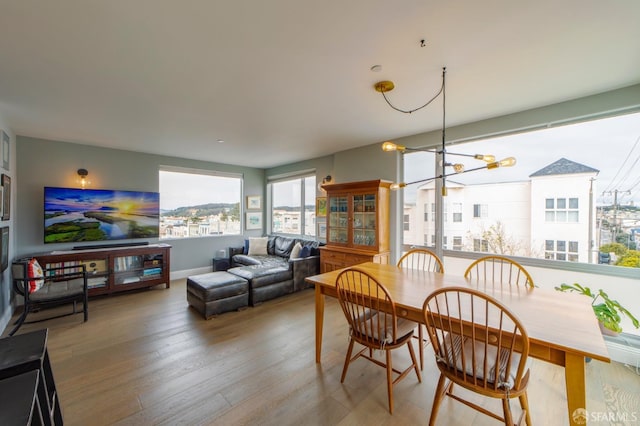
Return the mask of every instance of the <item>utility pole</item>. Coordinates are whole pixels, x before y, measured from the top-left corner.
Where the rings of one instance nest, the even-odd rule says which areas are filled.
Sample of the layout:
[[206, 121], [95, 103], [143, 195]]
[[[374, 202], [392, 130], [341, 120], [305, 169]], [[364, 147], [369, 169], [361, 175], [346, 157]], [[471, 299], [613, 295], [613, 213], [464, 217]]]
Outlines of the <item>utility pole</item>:
[[613, 243], [617, 242], [617, 232], [618, 226], [617, 227], [617, 222], [618, 192], [622, 193], [631, 194], [631, 192], [627, 190], [628, 191], [620, 191], [616, 189], [612, 191], [607, 191], [603, 192], [603, 196], [605, 194], [614, 194], [614, 201], [613, 224]]

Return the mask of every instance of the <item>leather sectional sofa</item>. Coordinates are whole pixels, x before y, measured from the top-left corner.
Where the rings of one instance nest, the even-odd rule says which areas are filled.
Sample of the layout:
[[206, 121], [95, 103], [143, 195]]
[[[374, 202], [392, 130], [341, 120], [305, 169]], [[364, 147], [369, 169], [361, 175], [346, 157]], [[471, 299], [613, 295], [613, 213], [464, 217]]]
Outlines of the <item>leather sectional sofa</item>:
[[[317, 241], [276, 235], [267, 237], [266, 254], [249, 254], [247, 243], [244, 247], [229, 247], [230, 267], [227, 272], [245, 279], [249, 282], [249, 303], [252, 307], [264, 301], [311, 287], [311, 285], [305, 282], [305, 278], [320, 273], [319, 243]], [[297, 242], [303, 247], [302, 254], [297, 257], [290, 257]]]

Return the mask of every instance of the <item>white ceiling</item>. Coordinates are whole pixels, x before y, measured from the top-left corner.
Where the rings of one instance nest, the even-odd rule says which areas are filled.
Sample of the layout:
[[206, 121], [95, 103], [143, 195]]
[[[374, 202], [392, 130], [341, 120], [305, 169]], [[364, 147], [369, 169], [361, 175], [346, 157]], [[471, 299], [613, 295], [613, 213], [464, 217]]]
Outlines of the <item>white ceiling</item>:
[[[454, 125], [528, 109], [640, 83], [640, 0], [539, 0], [535, 1], [479, 0], [267, 0], [0, 0], [0, 112], [15, 134], [173, 156], [265, 168], [316, 157], [359, 146], [439, 128], [442, 120], [440, 100], [416, 114], [401, 114], [390, 109], [372, 84], [390, 78], [397, 87], [388, 97], [400, 107], [410, 109], [423, 103], [439, 90], [442, 66], [447, 66], [447, 125]], [[369, 71], [376, 63], [382, 66], [382, 72]]]

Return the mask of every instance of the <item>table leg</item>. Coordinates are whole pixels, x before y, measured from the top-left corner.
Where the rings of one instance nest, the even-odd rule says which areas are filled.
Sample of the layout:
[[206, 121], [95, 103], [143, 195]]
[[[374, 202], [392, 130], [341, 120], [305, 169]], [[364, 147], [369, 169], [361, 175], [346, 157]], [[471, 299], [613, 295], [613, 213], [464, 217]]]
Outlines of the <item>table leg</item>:
[[585, 425], [586, 418], [581, 416], [586, 416], [586, 390], [585, 367], [585, 358], [581, 355], [566, 353], [565, 360], [565, 379], [567, 399], [569, 422], [572, 425]]
[[315, 328], [316, 336], [315, 334], [316, 344], [316, 363], [320, 363], [321, 361], [322, 338], [323, 334], [324, 300], [324, 296], [321, 291], [321, 286], [316, 284], [315, 289]]

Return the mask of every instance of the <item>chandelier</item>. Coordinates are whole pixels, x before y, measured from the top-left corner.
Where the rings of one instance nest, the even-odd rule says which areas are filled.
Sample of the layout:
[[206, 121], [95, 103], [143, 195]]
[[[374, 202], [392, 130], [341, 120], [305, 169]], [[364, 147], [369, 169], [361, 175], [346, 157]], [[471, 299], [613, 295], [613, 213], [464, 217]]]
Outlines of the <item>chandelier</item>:
[[[443, 111], [442, 120], [442, 139], [440, 149], [422, 148], [410, 148], [387, 141], [382, 144], [382, 149], [387, 152], [397, 151], [402, 153], [415, 151], [428, 152], [432, 152], [440, 156], [440, 167], [437, 175], [435, 176], [406, 183], [395, 183], [391, 185], [391, 189], [398, 189], [409, 185], [441, 179], [442, 196], [447, 196], [446, 185], [446, 178], [454, 175], [486, 169], [490, 170], [502, 167], [509, 167], [515, 165], [516, 161], [515, 157], [509, 157], [496, 162], [495, 155], [454, 153], [446, 151], [446, 139], [445, 135], [446, 129], [446, 84], [446, 67], [443, 67], [442, 76], [442, 83], [440, 89], [433, 97], [424, 104], [416, 108], [407, 110], [396, 107], [391, 103], [386, 94], [394, 89], [395, 85], [392, 81], [382, 81], [375, 83], [374, 87], [377, 92], [381, 93], [387, 104], [393, 109], [401, 113], [410, 114], [419, 110], [430, 104], [442, 94], [442, 107]], [[468, 157], [483, 161], [487, 164], [469, 169], [465, 169], [464, 165], [459, 163], [450, 163], [445, 159], [448, 155]], [[447, 167], [453, 168], [453, 172], [447, 172]]]

